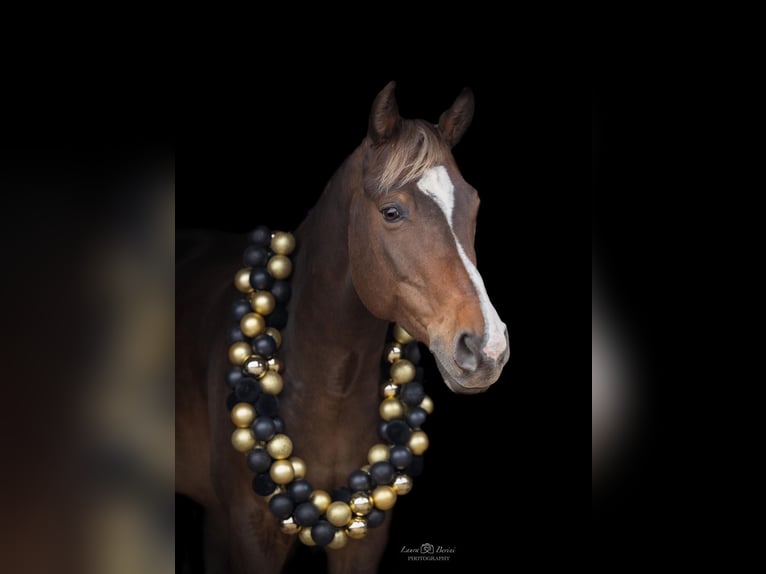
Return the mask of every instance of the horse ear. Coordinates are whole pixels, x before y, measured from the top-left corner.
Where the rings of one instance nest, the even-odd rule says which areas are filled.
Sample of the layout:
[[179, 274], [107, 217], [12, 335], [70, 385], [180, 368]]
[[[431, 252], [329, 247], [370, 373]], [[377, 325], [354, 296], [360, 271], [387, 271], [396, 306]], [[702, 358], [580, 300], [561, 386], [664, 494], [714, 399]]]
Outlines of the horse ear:
[[469, 126], [472, 120], [474, 109], [474, 99], [473, 92], [468, 88], [464, 88], [451, 107], [443, 113], [440, 117], [438, 126], [445, 140], [453, 148], [460, 140]]
[[398, 128], [401, 119], [398, 112], [398, 106], [394, 95], [396, 84], [393, 80], [384, 87], [376, 97], [373, 103], [369, 120], [368, 133], [369, 137], [375, 145], [382, 143], [390, 139], [394, 134]]

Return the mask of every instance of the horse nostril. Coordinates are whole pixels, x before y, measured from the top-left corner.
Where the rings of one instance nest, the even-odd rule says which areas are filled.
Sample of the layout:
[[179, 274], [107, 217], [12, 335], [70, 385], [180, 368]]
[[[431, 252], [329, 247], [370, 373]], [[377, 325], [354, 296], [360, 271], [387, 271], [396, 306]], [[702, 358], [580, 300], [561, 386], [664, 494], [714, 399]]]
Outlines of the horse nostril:
[[461, 369], [471, 372], [476, 371], [479, 365], [479, 358], [481, 355], [481, 338], [469, 332], [464, 332], [456, 338], [454, 356], [455, 362]]

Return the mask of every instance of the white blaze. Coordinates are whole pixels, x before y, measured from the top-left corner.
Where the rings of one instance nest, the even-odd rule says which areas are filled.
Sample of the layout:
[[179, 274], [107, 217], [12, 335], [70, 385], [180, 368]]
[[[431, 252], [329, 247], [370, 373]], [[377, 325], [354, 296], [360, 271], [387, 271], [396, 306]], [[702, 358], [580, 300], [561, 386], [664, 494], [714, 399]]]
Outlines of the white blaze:
[[417, 187], [424, 193], [433, 199], [443, 212], [445, 216], [456, 245], [459, 256], [477, 292], [479, 299], [485, 326], [483, 353], [490, 359], [497, 359], [506, 349], [505, 326], [489, 299], [483, 280], [477, 269], [467, 256], [454, 231], [453, 224], [454, 198], [454, 186], [444, 166], [436, 166], [425, 171], [423, 175], [417, 182]]

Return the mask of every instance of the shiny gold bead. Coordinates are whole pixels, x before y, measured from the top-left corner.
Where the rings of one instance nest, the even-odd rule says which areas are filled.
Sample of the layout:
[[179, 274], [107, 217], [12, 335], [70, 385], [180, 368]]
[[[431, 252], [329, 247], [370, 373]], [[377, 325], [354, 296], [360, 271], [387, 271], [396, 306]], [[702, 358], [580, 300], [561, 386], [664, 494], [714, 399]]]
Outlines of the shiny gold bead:
[[230, 414], [232, 422], [239, 428], [248, 428], [253, 422], [255, 420], [256, 414], [254, 407], [249, 403], [241, 402], [234, 405]]
[[364, 515], [369, 513], [373, 507], [373, 502], [369, 496], [365, 493], [360, 491], [353, 494], [350, 500], [349, 505], [350, 509], [357, 515]]
[[401, 402], [395, 398], [387, 398], [382, 401], [379, 408], [379, 412], [382, 419], [388, 421], [404, 416], [404, 408]]
[[280, 255], [289, 255], [294, 249], [296, 244], [294, 236], [288, 232], [277, 231], [273, 234], [270, 246], [273, 252]]
[[267, 291], [257, 291], [250, 296], [250, 303], [253, 310], [263, 316], [269, 315], [274, 309], [276, 305], [276, 302], [273, 295]]
[[413, 342], [414, 338], [402, 327], [398, 323], [394, 325], [393, 332], [393, 336], [396, 341], [404, 345]]
[[386, 461], [389, 459], [390, 453], [389, 447], [381, 443], [379, 443], [374, 445], [369, 449], [368, 454], [368, 460], [370, 464], [382, 461]]
[[268, 370], [260, 379], [260, 386], [262, 391], [267, 394], [278, 395], [283, 390], [283, 378], [276, 372]]
[[296, 479], [300, 479], [305, 478], [307, 470], [307, 466], [304, 460], [298, 457], [290, 457], [289, 460], [293, 466], [294, 473]]
[[249, 374], [257, 378], [263, 377], [268, 371], [267, 362], [261, 357], [256, 355], [252, 355], [247, 358], [242, 368]]
[[394, 489], [390, 486], [379, 486], [372, 491], [372, 496], [375, 507], [381, 510], [387, 510], [392, 508], [396, 504], [397, 495]]
[[290, 276], [292, 269], [292, 264], [290, 259], [283, 255], [274, 255], [269, 260], [267, 264], [267, 271], [276, 279], [286, 279]]
[[241, 366], [250, 355], [252, 351], [250, 344], [245, 342], [236, 342], [229, 347], [228, 354], [229, 361], [236, 366]]
[[297, 524], [292, 516], [285, 519], [280, 520], [280, 528], [283, 533], [291, 535], [297, 534], [300, 531], [301, 527]]
[[304, 545], [309, 546], [314, 546], [317, 544], [313, 540], [311, 536], [311, 527], [303, 527], [298, 534], [299, 539]]
[[388, 382], [384, 384], [381, 388], [381, 395], [385, 398], [391, 398], [397, 396], [399, 391], [399, 387], [389, 380]]
[[365, 472], [369, 473], [371, 466], [370, 464], [367, 464], [362, 466], [361, 465], [360, 470], [363, 470], [361, 471]]
[[256, 443], [255, 437], [251, 429], [247, 428], [237, 428], [232, 434], [231, 441], [234, 448], [239, 452], [243, 453], [248, 451], [254, 447]]
[[286, 459], [291, 455], [293, 446], [290, 438], [284, 434], [278, 434], [268, 441], [266, 448], [271, 457], [278, 460]]
[[264, 499], [267, 503], [276, 495], [280, 493], [286, 493], [286, 488], [283, 486], [276, 486], [276, 488], [269, 494], [264, 497]]
[[326, 519], [332, 524], [337, 527], [343, 527], [349, 522], [352, 517], [352, 511], [347, 503], [340, 501], [333, 501], [326, 510]]
[[331, 495], [323, 490], [314, 490], [311, 494], [309, 499], [319, 510], [321, 514], [325, 513], [332, 501]]
[[269, 371], [274, 371], [272, 372], [278, 373], [282, 371], [284, 367], [284, 363], [280, 358], [276, 357], [271, 357], [273, 358], [268, 359], [267, 364]]
[[271, 466], [269, 473], [271, 478], [276, 484], [280, 484], [282, 485], [290, 483], [294, 478], [294, 471], [291, 463], [286, 460], [276, 460]]
[[407, 383], [413, 380], [415, 375], [415, 366], [409, 361], [405, 359], [402, 359], [394, 362], [390, 369], [391, 380], [397, 385]]
[[427, 394], [422, 401], [419, 406], [425, 410], [429, 415], [433, 413], [434, 405], [432, 399]]
[[411, 477], [405, 474], [397, 474], [394, 480], [393, 488], [398, 495], [404, 495], [410, 492], [413, 486], [413, 481]]
[[349, 524], [346, 528], [346, 533], [350, 538], [359, 539], [363, 538], [367, 532], [367, 523], [365, 519], [360, 517], [355, 517]]
[[234, 283], [235, 287], [240, 291], [244, 293], [248, 293], [254, 290], [253, 289], [250, 283], [250, 268], [242, 268], [235, 274]]
[[274, 327], [269, 327], [265, 329], [265, 333], [273, 338], [276, 344], [277, 348], [280, 348], [282, 343], [282, 337], [280, 331]]
[[385, 348], [385, 355], [386, 359], [389, 363], [393, 363], [398, 360], [402, 358], [402, 348], [400, 344], [394, 342], [392, 343], [388, 343]]
[[244, 315], [240, 321], [240, 328], [243, 334], [248, 337], [254, 337], [264, 332], [266, 326], [265, 319], [260, 314], [253, 312]]
[[429, 440], [425, 432], [421, 431], [416, 431], [412, 433], [408, 442], [408, 446], [414, 455], [422, 455], [427, 449], [429, 445]]
[[344, 530], [336, 530], [333, 540], [327, 545], [327, 548], [334, 549], [340, 549], [346, 546], [348, 541], [348, 537]]

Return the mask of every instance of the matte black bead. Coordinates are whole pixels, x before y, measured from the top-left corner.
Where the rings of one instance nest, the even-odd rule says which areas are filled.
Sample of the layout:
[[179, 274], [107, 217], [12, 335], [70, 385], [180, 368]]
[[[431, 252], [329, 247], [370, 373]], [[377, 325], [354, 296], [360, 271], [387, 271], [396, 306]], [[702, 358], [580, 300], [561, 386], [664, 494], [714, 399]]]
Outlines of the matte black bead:
[[272, 463], [272, 458], [264, 448], [257, 448], [247, 452], [246, 463], [249, 469], [257, 473], [262, 473], [268, 471]]
[[410, 450], [406, 446], [398, 445], [390, 448], [390, 455], [389, 459], [390, 463], [398, 469], [405, 469], [411, 462], [413, 456]]
[[314, 526], [320, 518], [320, 510], [311, 502], [303, 502], [295, 508], [293, 516], [296, 523], [302, 526]]
[[296, 504], [308, 501], [312, 492], [312, 487], [308, 481], [301, 479], [299, 479], [294, 481], [288, 486], [287, 493]]
[[427, 418], [427, 412], [420, 407], [411, 407], [408, 411], [406, 416], [406, 420], [409, 426], [414, 429], [420, 428], [423, 425]]
[[402, 350], [403, 352], [403, 357], [411, 362], [415, 365], [419, 363], [421, 359], [421, 355], [419, 345], [417, 342], [412, 342], [404, 346]]
[[294, 507], [294, 501], [286, 494], [282, 493], [278, 493], [271, 498], [269, 502], [269, 509], [273, 515], [280, 519], [288, 518], [292, 514]]
[[408, 425], [404, 420], [397, 419], [388, 422], [386, 433], [386, 438], [392, 443], [398, 445], [406, 444], [411, 435], [411, 430]]
[[247, 340], [246, 336], [242, 332], [240, 326], [237, 324], [229, 327], [227, 334], [227, 341], [230, 345], [236, 342], [243, 342]]
[[253, 339], [252, 346], [254, 353], [266, 358], [271, 358], [277, 350], [276, 342], [270, 335], [262, 334]]
[[253, 490], [258, 494], [262, 496], [266, 496], [272, 493], [276, 488], [276, 484], [273, 482], [268, 473], [264, 472], [254, 476], [252, 483]]
[[237, 398], [234, 392], [232, 392], [227, 396], [226, 401], [226, 407], [227, 411], [231, 411], [234, 406], [239, 402], [240, 402]]
[[395, 468], [389, 461], [378, 461], [371, 466], [369, 473], [373, 480], [380, 485], [387, 485], [392, 483], [395, 477]]
[[248, 234], [248, 241], [252, 244], [259, 246], [268, 247], [271, 242], [271, 231], [268, 227], [264, 226], [259, 226], [254, 229]]
[[245, 267], [254, 267], [265, 266], [267, 263], [269, 258], [268, 251], [264, 246], [252, 245], [247, 247], [243, 255], [243, 262]]
[[272, 294], [277, 302], [284, 303], [289, 302], [292, 292], [291, 286], [289, 282], [284, 280], [276, 280], [273, 285], [271, 289]]
[[379, 509], [375, 508], [366, 515], [367, 525], [368, 528], [374, 528], [378, 527], [382, 525], [385, 519], [385, 512]]
[[237, 299], [232, 305], [231, 310], [231, 314], [233, 319], [238, 322], [244, 315], [252, 311], [249, 301], [242, 299]]
[[370, 477], [367, 472], [360, 470], [355, 470], [349, 475], [348, 484], [352, 491], [368, 491], [372, 488]]
[[259, 386], [255, 379], [248, 377], [243, 377], [237, 384], [235, 388], [235, 394], [238, 400], [239, 401], [244, 402], [255, 403], [261, 394]]
[[380, 437], [384, 440], [388, 441], [389, 440], [388, 435], [388, 422], [386, 421], [380, 421], [378, 424], [378, 433]]
[[285, 425], [283, 420], [279, 417], [274, 417], [273, 420], [274, 425], [277, 433], [284, 433], [285, 431]]
[[265, 267], [256, 267], [250, 270], [250, 283], [253, 288], [257, 290], [270, 290], [274, 281], [273, 277], [269, 274]]
[[420, 382], [411, 382], [401, 386], [400, 395], [400, 400], [410, 406], [416, 406], [420, 404], [425, 396], [425, 391], [423, 386]]
[[275, 426], [272, 419], [266, 416], [258, 416], [251, 427], [256, 438], [260, 441], [266, 441], [271, 439], [276, 433]]
[[320, 520], [311, 529], [311, 537], [316, 544], [320, 546], [325, 546], [333, 540], [335, 532], [335, 528], [328, 522], [324, 520]]
[[232, 367], [227, 371], [226, 378], [226, 383], [233, 391], [236, 387], [237, 383], [239, 383], [244, 377], [243, 373], [239, 367]]
[[347, 503], [351, 500], [352, 492], [351, 490], [345, 487], [338, 487], [333, 489], [331, 493], [331, 497], [333, 501], [341, 501]]
[[272, 327], [279, 329], [283, 329], [287, 325], [288, 314], [284, 304], [277, 304], [275, 308], [271, 314], [265, 317], [267, 326]]
[[413, 456], [410, 465], [406, 468], [406, 473], [412, 477], [416, 477], [421, 475], [424, 469], [424, 465], [423, 456]]
[[274, 396], [266, 393], [262, 393], [255, 403], [255, 408], [259, 415], [273, 418], [278, 415], [278, 399]]

